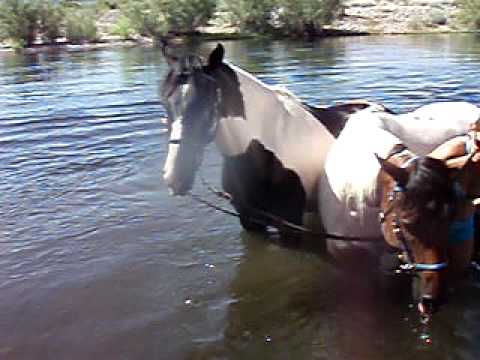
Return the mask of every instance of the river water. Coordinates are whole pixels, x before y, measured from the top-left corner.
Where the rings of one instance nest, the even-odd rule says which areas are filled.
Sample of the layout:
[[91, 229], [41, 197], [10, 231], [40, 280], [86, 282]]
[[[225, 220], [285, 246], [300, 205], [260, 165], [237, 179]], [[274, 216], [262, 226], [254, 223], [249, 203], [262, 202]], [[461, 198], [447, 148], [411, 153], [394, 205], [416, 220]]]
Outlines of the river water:
[[[60, 51], [26, 55], [0, 52], [0, 359], [393, 359], [478, 359], [480, 355], [480, 287], [469, 281], [461, 286], [427, 329], [423, 329], [409, 300], [409, 289], [378, 290], [355, 280], [354, 274], [343, 274], [316, 250], [289, 248], [243, 232], [236, 219], [212, 211], [185, 198], [170, 197], [160, 177], [166, 148], [165, 127], [160, 120], [165, 114], [158, 97], [158, 83], [167, 68], [158, 49], [129, 48], [92, 51]], [[333, 38], [311, 43], [264, 41], [224, 42], [228, 59], [271, 84], [285, 84], [304, 100], [316, 104], [362, 98], [382, 102], [399, 112], [433, 101], [466, 100], [480, 104], [480, 38], [470, 35], [440, 35]], [[213, 183], [219, 184], [220, 159], [214, 147], [209, 147], [201, 173]], [[194, 48], [202, 54], [216, 46], [212, 42]], [[431, 344], [421, 340], [428, 334]], [[196, 192], [205, 190], [197, 183]]]

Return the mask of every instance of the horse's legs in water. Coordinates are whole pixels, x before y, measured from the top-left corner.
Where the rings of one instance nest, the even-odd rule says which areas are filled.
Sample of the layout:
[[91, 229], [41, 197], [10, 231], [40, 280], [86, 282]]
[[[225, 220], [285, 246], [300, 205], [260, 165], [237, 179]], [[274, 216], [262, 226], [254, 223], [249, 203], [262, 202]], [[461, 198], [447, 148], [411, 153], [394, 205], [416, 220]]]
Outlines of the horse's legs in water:
[[255, 222], [255, 215], [252, 211], [252, 206], [248, 204], [249, 191], [253, 184], [237, 166], [241, 164], [233, 158], [226, 158], [222, 170], [222, 182], [224, 190], [232, 196], [232, 205], [239, 215], [239, 219], [242, 226], [245, 230], [250, 231], [261, 232], [266, 231], [267, 225], [260, 222], [258, 217]]

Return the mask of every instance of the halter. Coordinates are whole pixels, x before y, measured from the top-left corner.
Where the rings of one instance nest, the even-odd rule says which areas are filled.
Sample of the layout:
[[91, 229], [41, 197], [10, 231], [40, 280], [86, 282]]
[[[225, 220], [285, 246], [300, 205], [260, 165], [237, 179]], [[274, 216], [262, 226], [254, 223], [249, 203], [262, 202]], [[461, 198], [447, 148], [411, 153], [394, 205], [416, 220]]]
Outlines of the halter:
[[[215, 137], [216, 132], [218, 123], [218, 118], [220, 111], [219, 107], [221, 100], [221, 90], [218, 86], [216, 90], [217, 96], [214, 102], [214, 111], [213, 116], [215, 119], [213, 126], [209, 129], [209, 133], [207, 138], [205, 142], [195, 141], [187, 141], [182, 137], [174, 139], [170, 139], [167, 144], [174, 145], [179, 145], [183, 143], [189, 144], [195, 147], [203, 147], [210, 143]], [[204, 74], [206, 77], [212, 77], [208, 74]]]
[[[393, 232], [397, 240], [402, 246], [401, 253], [401, 257], [406, 263], [401, 264], [397, 270], [394, 271], [397, 273], [410, 272], [441, 271], [447, 268], [448, 266], [447, 262], [431, 263], [419, 263], [415, 262], [415, 258], [402, 230], [402, 221], [397, 212], [393, 212], [395, 203], [399, 194], [405, 192], [405, 188], [397, 182], [388, 197], [391, 205], [384, 211], [380, 212], [380, 223], [383, 224], [388, 214], [393, 213], [394, 218], [393, 227]], [[410, 165], [418, 160], [419, 156], [414, 156], [407, 160], [401, 167], [406, 168]], [[389, 156], [400, 156], [405, 154], [408, 150], [404, 148]]]

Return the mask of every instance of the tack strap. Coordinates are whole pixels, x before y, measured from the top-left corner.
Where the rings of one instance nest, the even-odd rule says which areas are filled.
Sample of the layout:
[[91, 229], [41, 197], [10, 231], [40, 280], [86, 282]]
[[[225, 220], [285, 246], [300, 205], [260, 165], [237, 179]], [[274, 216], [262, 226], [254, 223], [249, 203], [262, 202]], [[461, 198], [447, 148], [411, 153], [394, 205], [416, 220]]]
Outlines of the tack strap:
[[440, 262], [442, 263], [438, 263], [430, 264], [422, 263], [404, 264], [400, 265], [400, 269], [407, 271], [415, 271], [419, 272], [426, 271], [440, 271], [446, 269], [448, 266], [447, 262]]

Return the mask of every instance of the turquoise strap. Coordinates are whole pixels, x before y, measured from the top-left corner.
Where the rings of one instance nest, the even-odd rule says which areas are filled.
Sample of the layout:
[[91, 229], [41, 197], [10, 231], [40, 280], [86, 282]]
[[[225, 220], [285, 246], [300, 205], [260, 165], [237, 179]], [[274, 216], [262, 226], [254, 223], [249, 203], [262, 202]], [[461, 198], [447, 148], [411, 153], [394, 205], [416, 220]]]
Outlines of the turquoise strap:
[[460, 245], [469, 240], [472, 240], [474, 237], [474, 217], [473, 215], [463, 220], [458, 220], [454, 221], [450, 224], [449, 229], [448, 241], [449, 245]]

